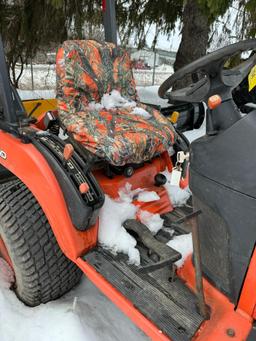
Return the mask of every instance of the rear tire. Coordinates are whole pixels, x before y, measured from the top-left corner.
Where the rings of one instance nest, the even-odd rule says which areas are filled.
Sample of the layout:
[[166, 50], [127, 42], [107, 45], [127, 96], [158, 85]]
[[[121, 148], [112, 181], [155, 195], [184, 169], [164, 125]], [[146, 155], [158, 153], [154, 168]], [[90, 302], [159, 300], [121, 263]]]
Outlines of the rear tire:
[[60, 248], [44, 213], [34, 196], [20, 180], [14, 180], [7, 183], [0, 185], [0, 235], [4, 242], [12, 262], [16, 280], [14, 286], [17, 296], [26, 304], [30, 306], [35, 306], [58, 298], [67, 292], [79, 282], [82, 274], [81, 270], [63, 254]]

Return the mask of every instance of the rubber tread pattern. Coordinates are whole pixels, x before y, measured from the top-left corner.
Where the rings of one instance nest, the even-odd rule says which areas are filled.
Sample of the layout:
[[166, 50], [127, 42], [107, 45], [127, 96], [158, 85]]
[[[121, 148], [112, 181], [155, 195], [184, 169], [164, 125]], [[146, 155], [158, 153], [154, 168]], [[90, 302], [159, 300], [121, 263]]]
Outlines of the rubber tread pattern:
[[65, 294], [79, 282], [82, 274], [81, 270], [63, 254], [60, 248], [44, 213], [34, 196], [20, 180], [15, 180], [10, 182], [0, 185], [0, 234], [6, 245], [13, 264], [16, 280], [14, 287], [17, 295], [24, 303], [30, 306], [35, 306], [58, 298]]
[[[191, 339], [203, 321], [203, 318], [198, 314], [195, 303], [196, 299], [195, 295], [191, 291], [189, 299], [194, 301], [194, 310], [191, 309], [191, 302], [188, 308], [172, 298], [183, 294], [180, 287], [183, 284], [183, 291], [184, 295], [188, 295], [188, 289], [182, 282], [177, 279], [178, 289], [176, 296], [173, 292], [175, 289], [175, 282], [171, 287], [170, 296], [165, 292], [167, 288], [163, 288], [154, 285], [148, 275], [141, 274], [136, 270], [134, 266], [130, 266], [115, 256], [99, 247], [91, 251], [82, 258], [91, 265], [119, 291], [133, 303], [136, 308], [137, 308], [161, 330], [172, 339], [176, 341], [187, 341]], [[187, 301], [183, 299], [184, 304]]]

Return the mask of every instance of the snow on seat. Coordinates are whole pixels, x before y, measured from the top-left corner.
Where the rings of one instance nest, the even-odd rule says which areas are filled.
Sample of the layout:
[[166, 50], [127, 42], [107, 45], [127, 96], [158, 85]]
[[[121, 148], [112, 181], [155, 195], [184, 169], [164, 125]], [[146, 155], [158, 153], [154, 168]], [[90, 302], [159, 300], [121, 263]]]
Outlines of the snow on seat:
[[[161, 153], [170, 148], [174, 142], [176, 137], [175, 131], [170, 122], [152, 107], [139, 103], [131, 67], [131, 62], [127, 52], [111, 43], [102, 43], [91, 40], [66, 41], [58, 51], [56, 61], [57, 83], [57, 96], [60, 119], [69, 132], [73, 133], [74, 138], [92, 153], [114, 165], [119, 166], [129, 163], [140, 163], [153, 158], [156, 153]], [[103, 98], [107, 95], [118, 94], [124, 100], [126, 104], [110, 107], [104, 103]]]

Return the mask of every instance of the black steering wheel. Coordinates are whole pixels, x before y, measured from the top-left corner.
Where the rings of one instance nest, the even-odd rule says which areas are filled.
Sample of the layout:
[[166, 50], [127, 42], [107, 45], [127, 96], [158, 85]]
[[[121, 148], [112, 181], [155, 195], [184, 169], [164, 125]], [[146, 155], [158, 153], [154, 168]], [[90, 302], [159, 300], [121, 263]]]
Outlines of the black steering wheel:
[[[223, 101], [225, 101], [232, 98], [232, 90], [239, 85], [248, 74], [253, 66], [256, 64], [256, 54], [253, 55], [245, 61], [240, 63], [238, 66], [230, 69], [225, 69], [224, 65], [229, 58], [237, 54], [250, 50], [256, 50], [256, 39], [252, 39], [239, 42], [225, 47], [215, 51], [187, 65], [176, 72], [163, 82], [158, 91], [159, 96], [163, 98], [168, 98], [170, 102], [186, 102], [193, 103], [207, 101], [209, 97], [216, 94], [220, 95]], [[200, 80], [187, 87], [169, 92], [167, 91], [174, 86], [175, 81], [182, 80], [186, 75], [200, 73], [204, 75]]]

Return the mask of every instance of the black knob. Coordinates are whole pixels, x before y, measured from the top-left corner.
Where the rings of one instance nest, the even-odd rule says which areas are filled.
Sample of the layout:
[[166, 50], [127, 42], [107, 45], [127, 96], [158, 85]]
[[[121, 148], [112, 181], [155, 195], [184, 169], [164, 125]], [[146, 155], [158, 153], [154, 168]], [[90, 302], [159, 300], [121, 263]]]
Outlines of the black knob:
[[165, 184], [166, 184], [167, 180], [166, 176], [163, 174], [159, 173], [157, 174], [156, 174], [154, 178], [155, 182], [155, 186], [161, 186]]

